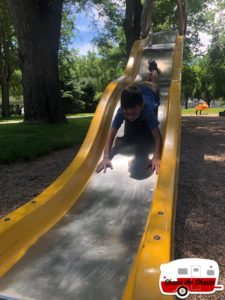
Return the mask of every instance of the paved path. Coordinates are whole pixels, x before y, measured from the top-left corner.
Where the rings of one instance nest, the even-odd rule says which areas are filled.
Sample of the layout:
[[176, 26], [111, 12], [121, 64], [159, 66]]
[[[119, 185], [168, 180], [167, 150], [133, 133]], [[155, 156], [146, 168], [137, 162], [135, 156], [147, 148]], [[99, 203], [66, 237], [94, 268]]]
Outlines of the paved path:
[[[189, 117], [184, 116], [182, 120], [181, 155], [180, 166], [180, 170], [178, 190], [178, 198], [175, 239], [175, 258], [196, 257], [216, 260], [219, 264], [220, 268], [220, 278], [219, 282], [225, 286], [225, 118], [221, 117], [195, 116]], [[225, 299], [225, 291], [218, 292], [213, 295], [198, 295], [191, 296], [187, 299], [216, 299], [220, 300]]]
[[[83, 115], [75, 115], [67, 116], [67, 119], [82, 118], [86, 118], [91, 117], [95, 114], [87, 114]], [[0, 125], [3, 124], [8, 124], [21, 123], [24, 121], [20, 119], [18, 120], [10, 120], [0, 121]]]

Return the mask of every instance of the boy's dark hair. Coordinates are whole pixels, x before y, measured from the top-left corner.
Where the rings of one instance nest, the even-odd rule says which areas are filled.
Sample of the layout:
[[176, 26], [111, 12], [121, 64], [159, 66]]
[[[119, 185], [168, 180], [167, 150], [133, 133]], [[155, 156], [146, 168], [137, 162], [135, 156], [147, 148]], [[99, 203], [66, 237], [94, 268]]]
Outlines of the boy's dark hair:
[[121, 95], [121, 107], [125, 109], [130, 108], [132, 108], [138, 105], [141, 106], [142, 106], [143, 102], [143, 97], [141, 91], [138, 86], [134, 84], [134, 85], [129, 86], [124, 89]]
[[158, 67], [156, 61], [154, 60], [150, 60], [148, 61], [149, 67], [148, 66], [149, 70], [150, 71], [156, 70], [157, 72]]

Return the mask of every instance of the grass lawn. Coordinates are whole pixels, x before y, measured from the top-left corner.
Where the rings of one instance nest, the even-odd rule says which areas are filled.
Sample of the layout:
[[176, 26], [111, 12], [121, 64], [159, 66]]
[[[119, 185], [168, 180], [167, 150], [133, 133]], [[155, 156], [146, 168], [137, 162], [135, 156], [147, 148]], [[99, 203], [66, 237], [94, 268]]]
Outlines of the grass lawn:
[[92, 117], [74, 118], [68, 120], [68, 124], [52, 125], [29, 125], [21, 123], [11, 124], [0, 124], [0, 163], [11, 163], [20, 160], [30, 160], [34, 158], [51, 152], [55, 150], [81, 144], [88, 130]]
[[84, 116], [85, 117], [92, 116], [95, 114], [93, 113], [82, 113], [78, 114], [67, 114], [66, 116], [70, 118], [72, 118]]
[[[225, 110], [225, 108], [210, 108], [202, 111], [202, 115], [207, 115], [212, 114], [219, 115], [219, 112], [221, 112]], [[190, 108], [188, 109], [182, 109], [182, 115], [191, 114], [191, 115], [195, 115], [196, 113], [195, 109], [194, 108]], [[199, 115], [199, 112], [198, 113]]]

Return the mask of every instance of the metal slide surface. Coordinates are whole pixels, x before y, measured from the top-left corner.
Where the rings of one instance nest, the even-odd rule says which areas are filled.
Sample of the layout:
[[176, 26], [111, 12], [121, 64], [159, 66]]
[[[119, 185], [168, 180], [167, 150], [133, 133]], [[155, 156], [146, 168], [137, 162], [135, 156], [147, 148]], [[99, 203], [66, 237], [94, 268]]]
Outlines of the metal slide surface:
[[[94, 299], [105, 300], [121, 299], [133, 260], [142, 236], [151, 203], [151, 195], [154, 189], [156, 178], [150, 171], [144, 170], [148, 157], [152, 155], [153, 144], [140, 146], [135, 145], [122, 147], [116, 150], [112, 161], [115, 170], [108, 170], [106, 174], [94, 174], [85, 190], [80, 197], [79, 201], [54, 228], [38, 240], [36, 244], [30, 248], [26, 254], [0, 281], [0, 299], [7, 299], [7, 297], [23, 300], [27, 299], [38, 300], [52, 299], [59, 300], [90, 300]], [[153, 47], [145, 49], [142, 55], [137, 79], [145, 79], [147, 74], [148, 59], [152, 58], [156, 60], [162, 72], [160, 80], [161, 92], [161, 103], [159, 111], [159, 119], [162, 132], [166, 116], [167, 97], [172, 74], [172, 57], [176, 35], [175, 33], [158, 33], [153, 37]], [[118, 134], [123, 136], [123, 127]]]

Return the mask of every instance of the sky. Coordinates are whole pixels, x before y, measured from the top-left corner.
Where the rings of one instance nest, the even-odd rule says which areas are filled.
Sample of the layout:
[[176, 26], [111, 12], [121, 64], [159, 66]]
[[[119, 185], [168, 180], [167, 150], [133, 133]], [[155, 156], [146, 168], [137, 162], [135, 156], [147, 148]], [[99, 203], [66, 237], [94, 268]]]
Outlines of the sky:
[[[84, 12], [78, 14], [76, 18], [76, 25], [77, 29], [75, 32], [75, 36], [72, 46], [71, 44], [71, 48], [74, 48], [78, 50], [80, 55], [84, 55], [88, 53], [87, 52], [92, 50], [96, 50], [96, 49], [91, 41], [95, 35], [95, 33], [92, 28], [91, 23], [93, 20], [93, 18], [97, 18], [97, 14], [93, 10], [92, 13], [92, 17], [86, 13]], [[199, 49], [202, 51], [206, 51], [207, 47], [210, 43], [210, 40], [211, 36], [206, 33], [201, 33], [200, 31], [200, 37], [201, 43], [204, 45]], [[101, 22], [101, 20], [98, 21]]]
[[210, 42], [211, 36], [206, 33], [201, 32], [199, 33], [200, 39], [200, 40], [203, 45], [204, 46], [200, 47], [200, 50], [204, 52], [205, 50], [206, 52], [207, 48], [210, 44]]
[[94, 19], [92, 18], [84, 12], [77, 14], [76, 21], [76, 27], [75, 36], [72, 46], [71, 44], [71, 48], [74, 48], [78, 50], [80, 55], [85, 55], [89, 51], [96, 50], [92, 42], [91, 41], [95, 35], [95, 33], [92, 28], [91, 23]]
[[[83, 11], [79, 13], [76, 17], [76, 27], [78, 31], [75, 31], [75, 38], [72, 47], [79, 50], [80, 55], [86, 55], [88, 51], [96, 49], [91, 41], [95, 35], [95, 33], [93, 30], [93, 26], [90, 24], [95, 20], [97, 20], [98, 24], [98, 26], [100, 26], [104, 27], [104, 24], [103, 19], [100, 18], [98, 12], [95, 7], [93, 7], [89, 6], [88, 10], [89, 9], [88, 13]], [[122, 7], [124, 3], [121, 3], [121, 0], [114, 0], [115, 3]]]

